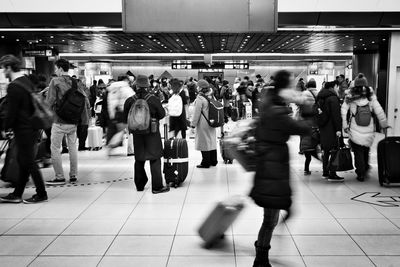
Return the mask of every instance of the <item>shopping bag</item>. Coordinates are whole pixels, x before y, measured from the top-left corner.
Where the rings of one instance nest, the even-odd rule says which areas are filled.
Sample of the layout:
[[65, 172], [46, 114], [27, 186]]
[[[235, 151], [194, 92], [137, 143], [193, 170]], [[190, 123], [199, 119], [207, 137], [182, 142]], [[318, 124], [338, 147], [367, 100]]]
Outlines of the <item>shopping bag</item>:
[[351, 150], [349, 147], [343, 146], [344, 147], [340, 147], [337, 149], [331, 150], [330, 155], [330, 164], [329, 168], [331, 171], [335, 171], [339, 172], [344, 171], [348, 171], [353, 169], [353, 163], [352, 159]]

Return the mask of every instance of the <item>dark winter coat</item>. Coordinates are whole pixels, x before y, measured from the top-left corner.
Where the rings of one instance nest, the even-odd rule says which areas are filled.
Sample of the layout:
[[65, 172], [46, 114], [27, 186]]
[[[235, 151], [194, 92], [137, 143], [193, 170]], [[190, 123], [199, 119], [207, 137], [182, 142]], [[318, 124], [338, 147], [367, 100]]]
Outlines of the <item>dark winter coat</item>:
[[[315, 120], [315, 116], [311, 114], [307, 114], [307, 108], [310, 109], [315, 102], [315, 99], [313, 102], [309, 103], [309, 107], [303, 106], [305, 105], [300, 106], [300, 114], [302, 120], [307, 120], [311, 126], [310, 131], [315, 134], [312, 134], [302, 135], [300, 141], [300, 153], [309, 152], [315, 151], [317, 146], [318, 145], [320, 140], [316, 137], [319, 137], [317, 125]], [[302, 92], [303, 95], [307, 95], [310, 97], [316, 98], [318, 94], [318, 91], [314, 88], [309, 88], [309, 89]], [[303, 114], [301, 111], [304, 110]]]
[[322, 89], [319, 93], [317, 97], [317, 101], [319, 101], [320, 105], [324, 105], [324, 106], [328, 112], [329, 116], [329, 120], [324, 126], [320, 127], [321, 142], [321, 146], [323, 150], [328, 151], [337, 146], [338, 144], [336, 132], [342, 130], [342, 123], [340, 102], [338, 97], [336, 93], [331, 89]]
[[[161, 158], [163, 154], [163, 150], [160, 132], [159, 133], [159, 128], [157, 125], [157, 133], [141, 134], [133, 134], [135, 154], [135, 159], [139, 161], [154, 160]], [[150, 108], [150, 114], [152, 118], [156, 118], [158, 121], [165, 117], [165, 111], [160, 101], [156, 96], [152, 95], [148, 100], [149, 110]], [[131, 107], [135, 102], [133, 97], [129, 97], [126, 101], [124, 105], [124, 121], [127, 122], [129, 111]], [[138, 89], [137, 94], [138, 99], [146, 98], [147, 92], [143, 89]]]
[[271, 104], [263, 103], [262, 110], [256, 132], [257, 146], [259, 155], [253, 187], [251, 191], [250, 196], [255, 202], [258, 205], [265, 208], [282, 209], [287, 210], [291, 205], [291, 190], [289, 182], [290, 173], [289, 160], [289, 153], [287, 143], [290, 135], [300, 135], [308, 133], [309, 129], [307, 122], [303, 121], [295, 121], [289, 117], [290, 111], [280, 96], [274, 96]]
[[170, 131], [178, 130], [181, 131], [186, 131], [187, 129], [187, 122], [185, 106], [186, 105], [188, 104], [188, 100], [184, 91], [182, 90], [179, 94], [182, 100], [183, 107], [182, 108], [182, 112], [180, 116], [178, 117], [174, 117], [170, 116]]

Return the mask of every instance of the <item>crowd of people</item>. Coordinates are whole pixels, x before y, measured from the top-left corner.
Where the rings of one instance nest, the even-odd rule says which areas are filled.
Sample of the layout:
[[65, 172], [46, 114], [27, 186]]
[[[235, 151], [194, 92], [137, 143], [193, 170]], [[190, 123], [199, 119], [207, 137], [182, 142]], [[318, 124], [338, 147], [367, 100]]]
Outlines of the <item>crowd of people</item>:
[[[4, 116], [4, 131], [12, 129], [18, 150], [19, 178], [13, 192], [0, 198], [1, 202], [16, 203], [35, 203], [47, 200], [46, 185], [61, 185], [66, 183], [61, 156], [63, 139], [65, 138], [70, 160], [69, 183], [76, 183], [78, 179], [78, 150], [86, 150], [85, 143], [89, 126], [93, 118], [103, 127], [107, 146], [110, 150], [121, 145], [124, 134], [128, 132], [132, 142], [128, 155], [135, 154], [134, 180], [137, 191], [143, 191], [149, 179], [144, 167], [146, 161], [150, 161], [152, 194], [169, 192], [169, 188], [163, 181], [161, 166], [163, 148], [159, 122], [169, 114], [169, 131], [185, 140], [188, 127], [196, 128], [195, 147], [203, 156], [198, 168], [209, 168], [218, 165], [216, 127], [210, 126], [209, 113], [211, 100], [222, 101], [225, 122], [238, 118], [245, 118], [245, 105], [251, 104], [253, 115], [257, 120], [255, 131], [258, 157], [253, 188], [250, 194], [256, 204], [264, 209], [264, 218], [255, 246], [257, 255], [253, 266], [269, 266], [268, 254], [273, 231], [278, 222], [280, 210], [287, 210], [286, 218], [290, 217], [291, 199], [289, 155], [287, 141], [291, 135], [301, 135], [300, 151], [305, 157], [304, 175], [311, 175], [310, 164], [312, 157], [322, 159], [323, 176], [329, 181], [344, 181], [330, 165], [330, 151], [343, 144], [343, 132], [349, 136], [351, 147], [354, 151], [357, 180], [365, 181], [369, 168], [369, 151], [374, 139], [376, 121], [383, 129], [388, 127], [385, 114], [374, 93], [363, 74], [359, 74], [354, 81], [348, 82], [342, 74], [335, 81], [325, 82], [319, 91], [315, 80], [305, 81], [301, 78], [295, 86], [293, 74], [283, 70], [271, 76], [267, 82], [258, 74], [254, 83], [247, 75], [242, 79], [238, 77], [231, 86], [227, 80], [205, 78], [198, 81], [191, 77], [186, 81], [141, 75], [136, 76], [129, 72], [106, 84], [101, 80], [95, 81], [89, 89], [78, 78], [67, 75], [71, 64], [66, 60], [60, 59], [55, 62], [55, 74], [47, 87], [43, 79], [37, 81], [22, 74], [20, 60], [8, 54], [0, 59], [0, 65], [11, 82], [8, 86]], [[55, 175], [53, 180], [44, 182], [36, 161], [36, 145], [40, 132], [30, 119], [35, 110], [30, 96], [38, 90], [54, 113], [54, 119], [51, 129], [44, 129], [49, 140], [48, 144]], [[27, 199], [21, 199], [30, 175], [36, 187], [36, 194]], [[69, 113], [61, 112], [62, 106], [75, 105]], [[294, 111], [288, 107], [294, 103], [298, 108], [297, 116], [290, 116]]]

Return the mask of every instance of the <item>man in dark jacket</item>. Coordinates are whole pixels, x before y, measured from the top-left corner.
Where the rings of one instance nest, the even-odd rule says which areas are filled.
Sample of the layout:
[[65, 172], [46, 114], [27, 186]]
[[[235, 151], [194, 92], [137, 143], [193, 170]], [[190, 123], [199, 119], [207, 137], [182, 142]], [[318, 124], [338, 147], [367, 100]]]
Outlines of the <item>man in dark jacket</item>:
[[19, 177], [14, 192], [6, 196], [0, 198], [0, 202], [15, 203], [21, 203], [23, 194], [30, 175], [31, 175], [36, 188], [36, 194], [30, 198], [22, 201], [25, 203], [36, 203], [46, 201], [48, 199], [43, 179], [40, 171], [35, 161], [37, 141], [39, 136], [39, 131], [33, 129], [30, 119], [34, 111], [31, 96], [31, 91], [33, 91], [33, 86], [28, 78], [20, 71], [21, 61], [13, 55], [5, 55], [0, 60], [0, 67], [4, 70], [5, 76], [12, 81], [8, 86], [7, 91], [7, 101], [8, 105], [7, 114], [5, 120], [5, 129], [12, 129], [14, 133], [17, 150], [17, 160], [19, 167]]
[[328, 181], [335, 182], [343, 182], [345, 178], [337, 176], [336, 172], [332, 170], [328, 170], [328, 166], [330, 158], [330, 151], [338, 146], [339, 142], [342, 142], [341, 138], [342, 134], [342, 123], [340, 106], [340, 102], [338, 96], [338, 89], [339, 91], [338, 83], [335, 81], [325, 83], [324, 87], [319, 93], [317, 97], [318, 102], [322, 113], [325, 112], [327, 116], [327, 120], [322, 126], [320, 122], [319, 124], [321, 140], [321, 147], [323, 151], [323, 177], [328, 177]]
[[[150, 111], [150, 116], [157, 121], [154, 132], [151, 131], [145, 134], [141, 134], [133, 132], [133, 137], [135, 152], [135, 156], [134, 179], [136, 187], [138, 191], [143, 191], [148, 179], [144, 167], [146, 161], [149, 159], [150, 163], [152, 182], [152, 190], [153, 194], [168, 192], [170, 187], [163, 186], [163, 182], [161, 170], [161, 158], [163, 154], [163, 150], [160, 132], [159, 131], [159, 120], [165, 117], [165, 111], [159, 99], [152, 94], [147, 101]], [[145, 99], [149, 95], [148, 90], [150, 85], [147, 77], [143, 75], [138, 75], [136, 83], [137, 89], [136, 96], [127, 99], [124, 105], [124, 119], [127, 123], [131, 106], [135, 104], [135, 99]]]

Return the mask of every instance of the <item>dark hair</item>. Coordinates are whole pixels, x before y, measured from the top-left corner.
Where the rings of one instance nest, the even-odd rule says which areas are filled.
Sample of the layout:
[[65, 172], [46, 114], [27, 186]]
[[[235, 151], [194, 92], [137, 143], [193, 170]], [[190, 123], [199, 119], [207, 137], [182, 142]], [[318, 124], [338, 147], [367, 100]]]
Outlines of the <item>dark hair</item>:
[[189, 77], [189, 81], [192, 82], [193, 82], [193, 77]]
[[257, 74], [256, 77], [257, 79], [261, 79], [263, 77], [259, 74]]
[[345, 79], [345, 75], [341, 74], [338, 76], [343, 79]]
[[275, 90], [279, 90], [277, 92], [281, 89], [286, 88], [290, 85], [290, 78], [292, 74], [289, 72], [285, 70], [281, 70], [277, 72], [276, 72], [273, 77], [274, 77], [274, 84]]
[[248, 82], [248, 86], [254, 86], [254, 85], [253, 81], [249, 80]]
[[98, 82], [99, 86], [100, 84], [104, 84], [104, 81], [101, 79], [100, 78]]
[[21, 64], [22, 66], [21, 60], [14, 56], [15, 55], [8, 54], [10, 55], [6, 55], [0, 58], [0, 66], [2, 66], [5, 68], [10, 67], [13, 72], [19, 72], [21, 69]]
[[77, 76], [76, 75], [72, 75], [72, 78], [77, 79]]
[[326, 82], [324, 85], [324, 89], [330, 89], [335, 87], [335, 85], [338, 85], [338, 81], [335, 80], [335, 81]]
[[351, 89], [351, 95], [354, 97], [364, 97], [371, 101], [371, 96], [372, 98], [373, 93], [370, 87], [366, 86], [357, 86], [352, 88]]
[[93, 80], [93, 85], [97, 85], [97, 80]]
[[66, 60], [64, 59], [60, 59], [56, 61], [55, 64], [58, 68], [62, 68], [63, 71], [66, 72], [68, 71], [70, 67], [70, 63]]
[[229, 84], [229, 81], [225, 80], [222, 81], [224, 82], [222, 82], [224, 86]]
[[129, 79], [128, 78], [128, 76], [122, 75], [120, 76], [118, 76], [118, 81], [121, 81]]
[[307, 88], [316, 88], [317, 86], [316, 85], [316, 81], [314, 79], [310, 79], [306, 85]]
[[242, 79], [246, 80], [250, 80], [248, 76], [244, 76], [244, 78]]
[[303, 81], [304, 79], [302, 77], [298, 80], [300, 81]]

